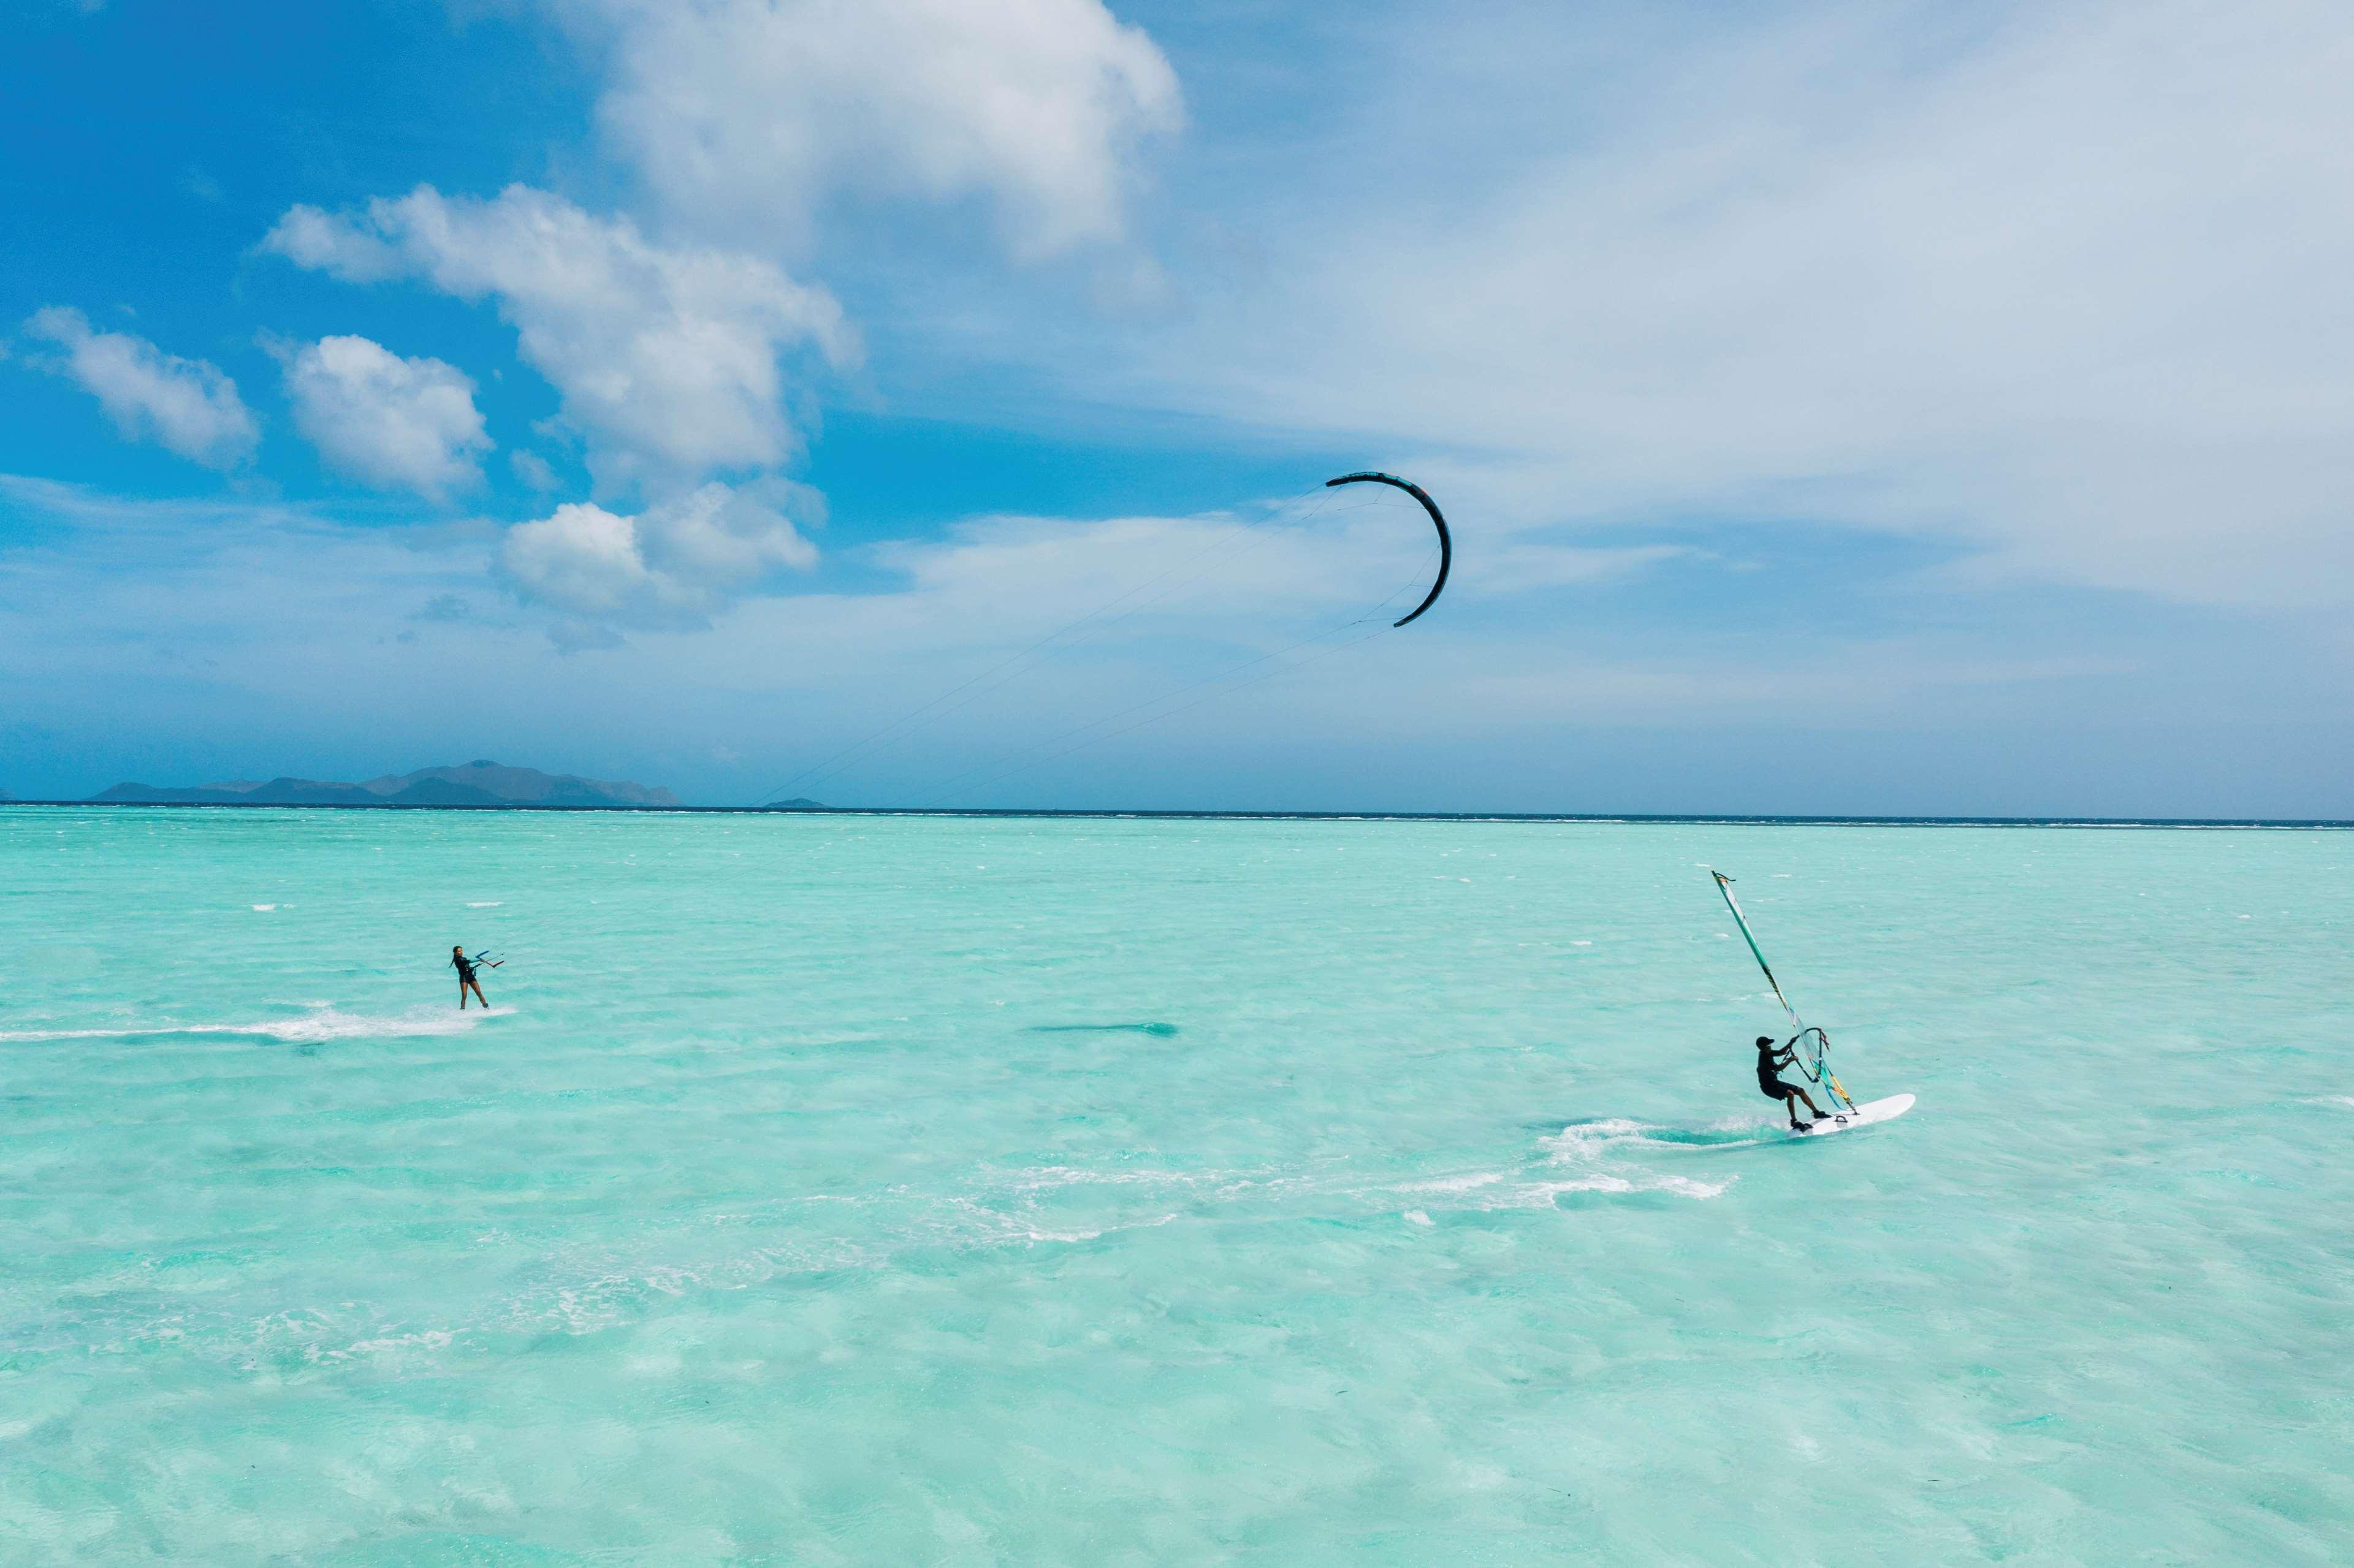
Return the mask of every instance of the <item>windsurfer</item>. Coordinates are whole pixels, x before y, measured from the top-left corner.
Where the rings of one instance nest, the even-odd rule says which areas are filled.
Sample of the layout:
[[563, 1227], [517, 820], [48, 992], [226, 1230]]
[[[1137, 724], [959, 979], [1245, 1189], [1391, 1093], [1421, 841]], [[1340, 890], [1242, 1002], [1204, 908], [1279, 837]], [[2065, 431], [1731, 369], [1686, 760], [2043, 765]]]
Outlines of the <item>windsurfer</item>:
[[1812, 1101], [1804, 1089], [1783, 1082], [1778, 1077], [1779, 1070], [1796, 1059], [1795, 1046], [1777, 1047], [1772, 1036], [1757, 1036], [1755, 1044], [1757, 1054], [1756, 1073], [1760, 1089], [1767, 1097], [1782, 1102], [1794, 1130], [1806, 1130], [1810, 1124], [1799, 1122], [1795, 1101], [1803, 1100], [1813, 1116], [1819, 1118], [1827, 1114]]

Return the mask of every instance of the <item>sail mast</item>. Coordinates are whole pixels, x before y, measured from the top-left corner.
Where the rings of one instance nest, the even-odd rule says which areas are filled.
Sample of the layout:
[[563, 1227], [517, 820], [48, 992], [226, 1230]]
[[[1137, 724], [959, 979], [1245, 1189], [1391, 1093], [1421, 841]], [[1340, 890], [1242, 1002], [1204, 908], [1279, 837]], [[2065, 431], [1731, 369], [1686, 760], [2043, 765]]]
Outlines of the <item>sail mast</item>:
[[1710, 872], [1776, 999], [1791, 1020], [1793, 1026], [1803, 1029], [1803, 1022], [1784, 995], [1748, 925], [1732, 890], [1732, 878], [1710, 867]]

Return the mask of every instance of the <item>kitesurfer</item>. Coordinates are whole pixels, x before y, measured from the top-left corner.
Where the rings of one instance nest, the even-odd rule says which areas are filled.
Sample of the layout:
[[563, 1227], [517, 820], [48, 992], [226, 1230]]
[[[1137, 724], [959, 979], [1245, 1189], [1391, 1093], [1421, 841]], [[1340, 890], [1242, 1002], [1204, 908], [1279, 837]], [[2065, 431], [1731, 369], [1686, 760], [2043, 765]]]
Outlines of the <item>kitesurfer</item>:
[[461, 1012], [467, 1007], [467, 993], [471, 988], [474, 998], [487, 1010], [489, 1005], [480, 988], [477, 973], [477, 967], [500, 967], [504, 960], [488, 960], [485, 953], [469, 959], [461, 946], [454, 946], [451, 964], [458, 971], [460, 978]]
[[1797, 1059], [1794, 1046], [1777, 1048], [1772, 1036], [1758, 1036], [1755, 1043], [1757, 1054], [1756, 1072], [1759, 1088], [1767, 1097], [1782, 1102], [1788, 1115], [1792, 1130], [1807, 1130], [1811, 1124], [1799, 1122], [1794, 1101], [1804, 1100], [1810, 1113], [1819, 1119], [1827, 1114], [1816, 1105], [1802, 1088], [1784, 1083], [1778, 1077], [1778, 1071]]

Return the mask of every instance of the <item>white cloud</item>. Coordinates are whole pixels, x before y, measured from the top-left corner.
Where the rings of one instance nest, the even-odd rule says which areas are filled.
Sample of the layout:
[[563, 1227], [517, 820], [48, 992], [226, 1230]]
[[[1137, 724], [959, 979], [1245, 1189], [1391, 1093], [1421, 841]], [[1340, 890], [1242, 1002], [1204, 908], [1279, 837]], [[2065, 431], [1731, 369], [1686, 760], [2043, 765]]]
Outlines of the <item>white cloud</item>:
[[562, 478], [546, 459], [528, 450], [518, 449], [510, 453], [510, 464], [517, 477], [532, 489], [545, 493], [551, 493], [563, 487]]
[[47, 366], [97, 397], [125, 439], [152, 440], [184, 457], [214, 468], [230, 468], [252, 452], [260, 432], [231, 379], [212, 364], [167, 355], [146, 340], [131, 334], [96, 331], [80, 310], [51, 306], [37, 313], [25, 323], [27, 334], [62, 348], [64, 357]]
[[1002, 628], [1007, 635], [1027, 635], [1104, 606], [1125, 637], [1165, 634], [1173, 628], [1230, 635], [1271, 626], [1282, 636], [1288, 614], [1349, 619], [1392, 597], [1418, 600], [1436, 567], [1431, 524], [1415, 503], [1399, 497], [1369, 502], [1343, 515], [1312, 515], [1313, 503], [1287, 505], [1268, 516], [1254, 512], [1181, 517], [1138, 516], [1085, 520], [1023, 515], [988, 515], [958, 524], [944, 538], [888, 541], [869, 552], [881, 564], [905, 576], [934, 623]]
[[1695, 554], [1689, 547], [1669, 544], [1598, 548], [1555, 544], [1513, 543], [1500, 539], [1465, 579], [1465, 588], [1489, 595], [1526, 592], [1536, 589], [1606, 581]]
[[608, 48], [610, 79], [599, 112], [612, 143], [639, 166], [660, 202], [709, 233], [804, 238], [828, 196], [982, 198], [994, 205], [1008, 246], [1031, 259], [1121, 235], [1129, 154], [1140, 137], [1176, 130], [1182, 117], [1177, 76], [1143, 30], [1121, 23], [1097, 0], [544, 0], [550, 9]]
[[1812, 6], [1727, 17], [1701, 36], [1567, 7], [1506, 7], [1475, 37], [1447, 18], [1364, 26], [1313, 132], [1278, 140], [1249, 124], [1170, 178], [1208, 221], [1163, 255], [1191, 308], [1126, 360], [1056, 333], [1052, 302], [1025, 320], [964, 310], [1000, 327], [981, 353], [1040, 358], [1054, 383], [1265, 427], [1329, 430], [1429, 472], [1428, 453], [1453, 453], [1467, 518], [1469, 484], [1539, 522], [1709, 517], [1819, 521], [1956, 542], [2003, 572], [2243, 606], [2354, 606], [2354, 319], [2343, 303], [2354, 244], [2354, 10], [2323, 1], [2071, 0], [1981, 8]]
[[639, 548], [634, 520], [615, 514], [591, 503], [566, 503], [547, 518], [517, 525], [508, 533], [504, 556], [508, 569], [535, 598], [585, 614], [610, 614], [621, 610], [650, 588], [652, 577]]
[[[2344, 692], [2349, 647], [2316, 643], [2282, 617], [2248, 626], [2201, 614], [2117, 625], [2066, 612], [2089, 596], [2037, 592], [1999, 641], [1967, 626], [1892, 627], [1886, 603], [1810, 616], [1795, 634], [1781, 585], [1758, 584], [1755, 610], [1633, 647], [1590, 624], [1623, 590], [1557, 590], [1509, 616], [1449, 598], [1407, 630], [1246, 663], [1346, 614], [1325, 576], [1342, 537], [1277, 529], [1278, 568], [1213, 556], [1205, 582], [1069, 649], [1008, 664], [1049, 630], [1150, 578], [1217, 537], [1220, 518], [979, 522], [955, 543], [910, 546], [906, 585], [749, 599], [700, 629], [641, 628], [623, 644], [600, 620], [563, 620], [545, 632], [467, 608], [503, 535], [471, 520], [399, 528], [236, 496], [161, 502], [0, 475], [0, 710], [56, 737], [45, 793], [79, 794], [152, 770], [155, 755], [196, 757], [184, 779], [247, 768], [337, 774], [302, 757], [343, 754], [411, 763], [515, 750], [528, 758], [635, 758], [610, 768], [707, 800], [741, 802], [980, 676], [889, 742], [791, 791], [837, 802], [1242, 806], [1341, 809], [1990, 811], [2316, 816], [2339, 811], [2352, 731], [2312, 721]], [[1694, 562], [1657, 586], [1657, 598], [1739, 590]], [[741, 769], [701, 763], [716, 741], [746, 753]], [[1217, 595], [1229, 580], [1246, 593], [1236, 614]], [[469, 691], [468, 712], [453, 721], [450, 690]], [[1055, 552], [1070, 569], [1042, 580]]]
[[591, 625], [610, 622], [644, 626], [699, 626], [714, 611], [781, 568], [809, 569], [817, 554], [786, 514], [787, 507], [808, 513], [818, 504], [813, 491], [772, 479], [737, 489], [716, 483], [628, 517], [590, 503], [561, 504], [549, 517], [516, 525], [507, 532], [502, 560], [509, 577], [525, 596]]
[[452, 198], [422, 185], [403, 198], [373, 200], [361, 214], [334, 215], [299, 205], [283, 217], [263, 244], [300, 264], [355, 282], [414, 275], [463, 300], [491, 299], [518, 332], [521, 354], [559, 390], [565, 419], [588, 440], [591, 461], [614, 481], [646, 478], [676, 485], [716, 471], [772, 466], [792, 455], [801, 441], [784, 407], [788, 392], [779, 356], [804, 349], [840, 367], [858, 358], [857, 340], [831, 294], [796, 282], [772, 264], [745, 254], [655, 246], [626, 218], [598, 218], [547, 193], [514, 185], [492, 201]]
[[364, 337], [330, 336], [286, 353], [285, 383], [298, 426], [334, 468], [377, 488], [408, 490], [435, 500], [482, 481], [478, 457], [491, 448], [470, 378], [445, 362], [427, 357], [405, 358]]
[[[379, 282], [401, 277], [412, 269], [399, 247], [375, 231], [399, 220], [391, 202], [380, 199], [371, 204], [367, 221], [300, 204], [289, 209], [263, 239], [262, 246], [307, 269], [327, 271], [347, 282]], [[425, 185], [411, 196], [429, 196], [438, 204], [439, 195]], [[379, 207], [388, 216], [378, 217]]]

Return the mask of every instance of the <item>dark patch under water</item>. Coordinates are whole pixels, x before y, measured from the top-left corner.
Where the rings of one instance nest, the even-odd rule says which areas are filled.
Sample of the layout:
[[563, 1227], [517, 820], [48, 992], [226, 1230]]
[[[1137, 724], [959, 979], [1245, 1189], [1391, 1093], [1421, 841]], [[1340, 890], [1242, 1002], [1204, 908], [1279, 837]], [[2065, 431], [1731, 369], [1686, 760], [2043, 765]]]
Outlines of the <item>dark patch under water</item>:
[[1174, 1036], [1180, 1033], [1179, 1026], [1172, 1023], [1159, 1022], [1139, 1022], [1084, 1023], [1031, 1026], [1032, 1033], [1137, 1033], [1162, 1038]]

